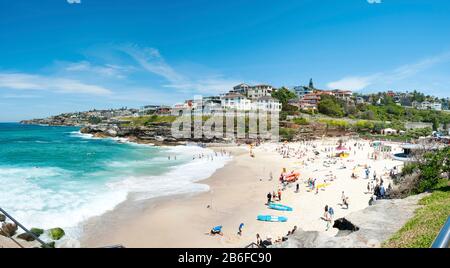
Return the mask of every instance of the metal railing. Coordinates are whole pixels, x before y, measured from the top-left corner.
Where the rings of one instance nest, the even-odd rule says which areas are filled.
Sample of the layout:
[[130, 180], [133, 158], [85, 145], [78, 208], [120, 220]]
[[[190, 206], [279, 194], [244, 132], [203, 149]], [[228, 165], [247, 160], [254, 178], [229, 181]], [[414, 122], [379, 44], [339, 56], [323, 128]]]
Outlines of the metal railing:
[[431, 247], [432, 248], [449, 248], [450, 246], [450, 217], [449, 217], [446, 222], [443, 226], [440, 232], [433, 243]]
[[[0, 213], [4, 215], [6, 218], [10, 220], [23, 230], [23, 231], [31, 236], [37, 241], [41, 244], [42, 248], [51, 248], [48, 243], [46, 243], [40, 239], [37, 235], [30, 231], [14, 218], [3, 209], [0, 206]], [[23, 248], [25, 247], [17, 241], [18, 240], [11, 236], [6, 237], [10, 239], [15, 243], [20, 247]], [[122, 245], [113, 245], [111, 246], [107, 246], [101, 248], [126, 248]]]
[[248, 245], [244, 247], [246, 248], [261, 248], [259, 245], [253, 242]]
[[[10, 215], [3, 209], [0, 206], [0, 212], [13, 222], [19, 227], [26, 233], [33, 237], [33, 238], [41, 244], [43, 248], [45, 248], [49, 247], [48, 244], [43, 241], [36, 235], [32, 232], [30, 231], [19, 222]], [[23, 247], [17, 240], [10, 236], [7, 238], [9, 238], [13, 241], [18, 245], [23, 248]]]
[[101, 247], [104, 248], [108, 249], [121, 248], [126, 248], [122, 245], [114, 245], [110, 246]]

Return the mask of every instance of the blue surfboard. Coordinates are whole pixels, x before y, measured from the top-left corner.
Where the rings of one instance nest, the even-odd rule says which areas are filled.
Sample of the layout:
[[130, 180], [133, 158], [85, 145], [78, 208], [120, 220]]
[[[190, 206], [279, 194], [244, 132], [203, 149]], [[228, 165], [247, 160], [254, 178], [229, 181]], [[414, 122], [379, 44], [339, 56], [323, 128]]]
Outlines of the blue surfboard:
[[285, 222], [289, 219], [287, 217], [281, 216], [263, 215], [258, 215], [257, 218], [257, 220], [261, 221], [272, 222]]
[[267, 206], [271, 209], [282, 211], [292, 211], [294, 210], [290, 207], [280, 204], [271, 203]]

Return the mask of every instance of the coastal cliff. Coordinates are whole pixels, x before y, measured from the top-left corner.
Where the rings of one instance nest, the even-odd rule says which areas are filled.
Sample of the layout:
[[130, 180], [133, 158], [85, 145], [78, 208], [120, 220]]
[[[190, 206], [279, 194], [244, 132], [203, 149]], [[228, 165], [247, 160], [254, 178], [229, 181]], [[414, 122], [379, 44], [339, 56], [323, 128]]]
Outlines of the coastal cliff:
[[[180, 138], [172, 136], [172, 124], [178, 117], [171, 115], [136, 115], [133, 110], [125, 109], [118, 110], [96, 110], [84, 112], [68, 113], [57, 115], [42, 119], [34, 119], [21, 121], [22, 124], [37, 125], [60, 126], [71, 126], [80, 127], [83, 134], [90, 134], [96, 137], [103, 138], [109, 137], [116, 138], [125, 138], [131, 141], [139, 143], [150, 143], [158, 145], [172, 145], [183, 144], [187, 142], [202, 143], [228, 143], [232, 142], [243, 143], [253, 143], [261, 141], [264, 137], [254, 138], [247, 137], [239, 138], [237, 126], [233, 137], [228, 138], [226, 133], [220, 138], [197, 137], [193, 135], [196, 126], [194, 123], [191, 128], [191, 137], [185, 138]], [[353, 134], [344, 129], [319, 122], [308, 122], [308, 124], [299, 124], [285, 120], [279, 122], [279, 136], [282, 141], [289, 141], [312, 140], [318, 137], [332, 136], [337, 137]], [[210, 118], [206, 116], [202, 118], [204, 122]]]
[[178, 139], [174, 138], [171, 134], [170, 124], [161, 123], [150, 126], [124, 127], [116, 125], [91, 125], [85, 126], [81, 128], [80, 132], [84, 134], [90, 134], [95, 137], [104, 138], [112, 137], [113, 138], [125, 138], [133, 142], [148, 144], [148, 143], [166, 145], [175, 145], [183, 143], [185, 141]]
[[67, 116], [56, 116], [48, 118], [40, 119], [24, 120], [19, 123], [29, 125], [67, 126], [80, 127], [80, 132], [84, 134], [89, 134], [99, 138], [124, 138], [136, 143], [162, 145], [177, 145], [184, 144], [188, 142], [203, 143], [223, 143], [230, 142], [225, 139], [200, 137], [202, 138], [174, 138], [171, 132], [171, 121], [169, 120], [158, 122], [153, 122], [137, 123], [127, 118], [117, 118], [105, 120], [99, 120], [97, 124], [92, 123], [87, 120], [74, 120], [73, 117]]

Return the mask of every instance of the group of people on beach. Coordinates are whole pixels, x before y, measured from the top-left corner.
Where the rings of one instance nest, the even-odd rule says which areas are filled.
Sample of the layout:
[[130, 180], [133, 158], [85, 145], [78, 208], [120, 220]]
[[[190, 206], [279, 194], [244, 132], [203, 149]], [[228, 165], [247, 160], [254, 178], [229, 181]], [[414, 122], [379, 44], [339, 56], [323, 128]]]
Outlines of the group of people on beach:
[[294, 226], [292, 230], [289, 230], [287, 234], [283, 236], [276, 238], [278, 239], [273, 240], [271, 236], [267, 236], [267, 237], [264, 241], [261, 237], [259, 233], [257, 234], [256, 235], [256, 245], [261, 248], [266, 248], [275, 244], [280, 244], [278, 243], [284, 242], [288, 240], [290, 236], [294, 235], [294, 234], [297, 230], [297, 226]]
[[[367, 167], [365, 171], [366, 175], [366, 179], [368, 180], [367, 187], [367, 193], [371, 194], [372, 196], [368, 204], [372, 204], [374, 200], [379, 199], [384, 199], [390, 196], [391, 191], [392, 193], [392, 188], [391, 183], [389, 183], [387, 189], [385, 186], [385, 182], [383, 178], [383, 176], [378, 176], [375, 170], [373, 172], [373, 177], [369, 181], [370, 171], [371, 170]], [[397, 167], [393, 167], [389, 172], [389, 177], [391, 177], [392, 178], [397, 171]]]
[[[223, 226], [215, 226], [210, 230], [209, 234], [215, 236], [213, 235], [218, 235], [223, 236], [223, 231], [222, 233]], [[237, 235], [242, 236], [243, 232], [243, 229], [245, 225], [244, 223], [240, 223], [238, 228]]]
[[[219, 152], [215, 151], [214, 153], [208, 154], [206, 155], [203, 153], [196, 155], [193, 156], [192, 160], [199, 159], [204, 159], [213, 161], [214, 159], [220, 156], [222, 157], [226, 156], [230, 156], [231, 154], [231, 153], [225, 150], [221, 149]], [[170, 157], [169, 155], [169, 159], [170, 161]], [[175, 159], [176, 161], [176, 158]]]
[[[295, 185], [295, 193], [300, 193], [300, 183], [304, 183], [309, 192], [314, 192], [318, 194], [320, 190], [324, 191], [334, 181], [339, 177], [334, 172], [334, 167], [338, 170], [345, 169], [352, 163], [355, 162], [351, 177], [356, 180], [360, 177], [368, 180], [367, 187], [367, 193], [370, 193], [374, 197], [372, 201], [376, 199], [386, 198], [391, 190], [391, 184], [386, 188], [385, 178], [388, 170], [385, 165], [384, 171], [375, 168], [381, 165], [376, 164], [372, 167], [368, 165], [369, 161], [364, 163], [364, 153], [367, 152], [369, 160], [374, 160], [389, 159], [390, 155], [391, 149], [386, 149], [388, 145], [384, 147], [374, 145], [370, 142], [358, 141], [344, 143], [342, 140], [330, 141], [320, 143], [316, 141], [306, 141], [294, 143], [282, 143], [268, 149], [276, 152], [283, 158], [290, 158], [299, 159], [298, 165], [304, 168], [308, 166], [312, 166], [316, 169], [311, 170], [314, 174], [312, 177], [306, 178], [299, 182], [293, 182], [281, 180], [277, 191], [268, 192], [266, 196], [267, 204], [277, 201], [281, 201], [287, 186]], [[260, 247], [267, 247], [285, 241], [296, 232], [298, 226], [296, 226], [286, 234], [274, 240], [270, 235], [264, 241], [258, 233], [256, 236], [256, 244]], [[328, 204], [325, 205], [322, 218], [326, 223], [326, 232], [333, 226], [335, 214], [334, 208]], [[350, 202], [350, 197], [346, 195], [347, 189], [341, 193], [340, 202], [336, 202], [341, 209], [348, 210]], [[316, 175], [327, 170], [316, 168], [322, 164], [322, 165], [327, 168], [329, 173], [325, 174], [323, 179]], [[243, 223], [238, 227], [238, 235], [242, 235]], [[398, 172], [395, 166], [389, 173], [391, 176]], [[271, 171], [269, 181], [272, 181], [273, 176]], [[353, 202], [361, 202], [355, 197]], [[287, 172], [284, 170], [280, 178]], [[345, 151], [344, 157], [341, 151]], [[359, 153], [361, 157], [355, 157]], [[250, 151], [254, 154], [254, 149]]]
[[279, 188], [277, 192], [273, 191], [271, 194], [270, 191], [267, 195], [267, 204], [269, 204], [274, 201], [277, 200], [277, 201], [281, 201], [282, 193], [281, 189], [280, 190]]

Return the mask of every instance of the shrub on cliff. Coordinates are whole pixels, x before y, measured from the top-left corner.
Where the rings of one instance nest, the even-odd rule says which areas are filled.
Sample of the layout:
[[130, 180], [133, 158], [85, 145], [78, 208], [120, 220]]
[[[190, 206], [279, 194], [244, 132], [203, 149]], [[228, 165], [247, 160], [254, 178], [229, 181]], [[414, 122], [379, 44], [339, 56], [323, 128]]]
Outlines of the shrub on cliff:
[[343, 117], [344, 115], [344, 110], [341, 104], [337, 101], [335, 97], [331, 96], [322, 96], [322, 98], [318, 106], [318, 109], [320, 113], [330, 116], [335, 117]]
[[425, 192], [434, 189], [442, 180], [445, 176], [449, 180], [450, 170], [450, 146], [436, 151], [426, 153], [421, 156], [416, 156], [417, 162], [406, 164], [402, 171], [399, 190], [406, 194], [415, 194]]

